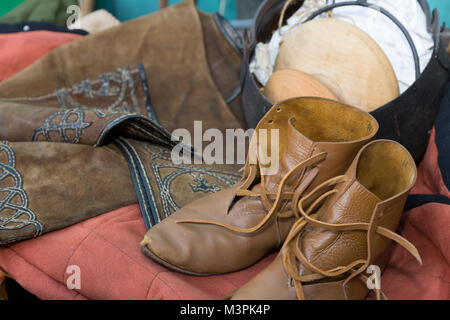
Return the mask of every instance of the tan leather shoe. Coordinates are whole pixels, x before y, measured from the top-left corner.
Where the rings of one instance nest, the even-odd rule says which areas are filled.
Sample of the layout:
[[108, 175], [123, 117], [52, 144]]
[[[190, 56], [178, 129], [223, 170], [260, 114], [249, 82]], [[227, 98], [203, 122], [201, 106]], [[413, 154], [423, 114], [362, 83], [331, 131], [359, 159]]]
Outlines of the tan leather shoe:
[[[279, 141], [275, 144], [279, 149], [278, 169], [275, 174], [267, 175], [263, 174], [270, 164], [262, 165], [261, 153], [251, 150], [261, 150], [264, 141], [260, 138], [257, 147], [250, 150], [243, 178], [236, 186], [201, 199], [186, 206], [151, 229], [147, 234], [141, 244], [142, 251], [151, 258], [169, 268], [192, 275], [211, 275], [232, 272], [252, 265], [272, 250], [281, 246], [296, 219], [290, 207], [293, 198], [296, 203], [307, 190], [311, 190], [329, 178], [345, 173], [360, 148], [376, 135], [379, 125], [372, 116], [360, 110], [329, 100], [317, 98], [296, 98], [277, 104], [266, 114], [257, 127], [251, 145], [255, 146], [256, 138], [262, 136], [263, 129], [278, 129]], [[250, 163], [257, 153], [255, 164]], [[268, 142], [269, 147], [273, 144]]]
[[[389, 256], [389, 244], [391, 239], [405, 248], [421, 263], [421, 259], [415, 247], [405, 239], [394, 232], [398, 226], [407, 196], [416, 179], [416, 169], [414, 161], [406, 149], [395, 141], [379, 140], [366, 145], [359, 153], [345, 175], [336, 177], [327, 181], [300, 200], [294, 210], [301, 218], [296, 221], [280, 253], [274, 262], [248, 283], [232, 294], [232, 299], [259, 299], [263, 300], [284, 299], [364, 299], [368, 293], [366, 271], [369, 266], [378, 266], [380, 271], [386, 266]], [[323, 194], [305, 210], [307, 200], [332, 184], [337, 188]], [[375, 287], [378, 298], [386, 298], [379, 287]], [[320, 202], [324, 202], [320, 209], [316, 209]]]

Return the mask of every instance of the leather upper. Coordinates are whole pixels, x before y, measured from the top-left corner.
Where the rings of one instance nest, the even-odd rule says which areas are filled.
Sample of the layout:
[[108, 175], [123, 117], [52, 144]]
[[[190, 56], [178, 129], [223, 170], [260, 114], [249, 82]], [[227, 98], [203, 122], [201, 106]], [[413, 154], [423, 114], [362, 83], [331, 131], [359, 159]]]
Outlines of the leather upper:
[[[272, 250], [282, 245], [295, 219], [290, 204], [293, 197], [297, 197], [333, 176], [343, 174], [361, 147], [376, 135], [378, 124], [370, 115], [356, 109], [330, 100], [314, 98], [297, 98], [275, 105], [260, 123], [252, 140], [253, 144], [261, 129], [279, 129], [279, 167], [275, 174], [264, 176], [263, 165], [250, 163], [251, 153], [245, 169], [242, 181], [235, 187], [201, 199], [181, 209], [148, 232], [141, 245], [145, 253], [159, 262], [178, 271], [198, 275], [205, 275], [225, 273], [243, 269], [253, 264]], [[251, 148], [250, 152], [259, 149]]]
[[[409, 153], [395, 141], [379, 140], [366, 145], [359, 153], [345, 175], [330, 180], [328, 185], [337, 185], [334, 189], [325, 193], [321, 192], [321, 186], [298, 202], [298, 209], [302, 217], [295, 223], [279, 256], [270, 266], [233, 295], [234, 299], [363, 299], [368, 294], [364, 274], [370, 265], [377, 265], [382, 271], [387, 263], [389, 241], [394, 240], [404, 247], [421, 263], [420, 257], [415, 247], [406, 240], [394, 234], [400, 220], [406, 198], [416, 179], [416, 170], [414, 162]], [[316, 192], [323, 195], [307, 209], [303, 205], [311, 195]], [[271, 289], [262, 291], [263, 285]], [[379, 296], [384, 297], [379, 290]]]

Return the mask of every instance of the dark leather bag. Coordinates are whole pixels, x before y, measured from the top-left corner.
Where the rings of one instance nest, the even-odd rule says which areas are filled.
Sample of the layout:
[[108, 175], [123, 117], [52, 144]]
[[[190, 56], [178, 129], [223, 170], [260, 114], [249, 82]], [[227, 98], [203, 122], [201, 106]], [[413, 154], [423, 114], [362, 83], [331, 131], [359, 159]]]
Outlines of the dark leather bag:
[[[441, 38], [440, 15], [436, 8], [431, 15], [429, 6], [426, 0], [418, 0], [427, 17], [428, 28], [433, 35], [434, 43], [433, 55], [427, 66], [420, 76], [410, 88], [395, 100], [375, 110], [371, 113], [378, 121], [380, 125], [380, 130], [377, 138], [389, 139], [397, 141], [404, 145], [410, 152], [417, 163], [421, 160], [426, 150], [431, 129], [437, 116], [447, 81], [450, 63]], [[253, 76], [249, 71], [249, 62], [253, 56], [255, 47], [258, 42], [267, 42], [278, 27], [281, 12], [285, 2], [284, 0], [266, 0], [261, 5], [255, 16], [250, 34], [246, 40], [245, 55], [241, 71], [242, 91], [242, 101], [247, 127], [254, 128], [264, 115], [270, 108], [272, 104], [263, 94]], [[303, 1], [294, 1], [288, 8], [285, 16], [289, 17], [303, 5]]]

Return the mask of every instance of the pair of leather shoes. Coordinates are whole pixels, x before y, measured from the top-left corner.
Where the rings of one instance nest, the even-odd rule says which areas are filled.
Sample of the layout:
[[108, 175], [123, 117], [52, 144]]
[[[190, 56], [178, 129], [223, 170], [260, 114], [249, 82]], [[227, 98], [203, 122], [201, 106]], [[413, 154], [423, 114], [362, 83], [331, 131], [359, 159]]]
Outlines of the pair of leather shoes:
[[[146, 255], [168, 268], [190, 275], [214, 275], [232, 272], [249, 267], [272, 251], [281, 247], [281, 251], [273, 263], [243, 287], [226, 298], [235, 299], [364, 299], [368, 293], [366, 271], [369, 266], [377, 266], [383, 271], [389, 256], [389, 242], [393, 240], [403, 246], [421, 262], [419, 254], [413, 245], [395, 233], [408, 194], [416, 179], [415, 163], [406, 149], [396, 142], [385, 140], [371, 141], [378, 132], [378, 122], [364, 111], [329, 100], [317, 98], [295, 98], [275, 105], [265, 116], [257, 127], [251, 144], [258, 146], [250, 151], [243, 178], [236, 186], [201, 199], [186, 206], [150, 230], [141, 243], [141, 248]], [[278, 171], [266, 174], [268, 164], [260, 158], [260, 133], [264, 129], [278, 134]], [[384, 298], [381, 289], [376, 287], [377, 297]]]

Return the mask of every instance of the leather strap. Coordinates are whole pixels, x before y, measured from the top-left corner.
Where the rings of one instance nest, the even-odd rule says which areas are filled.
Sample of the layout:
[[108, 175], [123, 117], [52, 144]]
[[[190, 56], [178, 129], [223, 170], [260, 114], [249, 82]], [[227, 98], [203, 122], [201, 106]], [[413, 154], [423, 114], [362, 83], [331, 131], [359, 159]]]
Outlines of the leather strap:
[[[320, 153], [311, 157], [298, 164], [284, 176], [279, 185], [275, 201], [271, 204], [267, 214], [261, 222], [255, 226], [250, 228], [241, 228], [214, 221], [192, 219], [180, 220], [176, 223], [184, 223], [203, 224], [219, 226], [234, 232], [245, 234], [251, 234], [257, 232], [277, 217], [283, 199], [285, 199], [284, 190], [286, 184], [290, 177], [313, 165], [326, 159], [328, 153]], [[248, 177], [242, 186], [237, 189], [237, 196], [249, 194], [252, 196], [260, 196], [263, 202], [264, 203], [270, 200], [264, 186], [264, 176], [261, 176], [261, 194], [257, 194], [242, 188], [244, 186], [249, 187], [254, 182], [248, 178], [255, 175], [253, 169], [255, 166], [250, 166], [252, 175]], [[309, 175], [305, 181], [309, 184], [301, 183], [299, 188], [305, 190], [314, 179], [318, 172], [317, 170], [313, 170], [311, 175]], [[293, 197], [295, 193], [290, 193]]]
[[[323, 279], [339, 277], [351, 272], [344, 282], [344, 286], [354, 278], [361, 278], [362, 274], [371, 261], [372, 237], [377, 234], [394, 241], [404, 248], [422, 265], [422, 260], [416, 247], [406, 239], [386, 228], [377, 225], [385, 208], [383, 205], [378, 205], [373, 214], [370, 223], [358, 223], [336, 224], [328, 223], [317, 220], [315, 215], [310, 213], [326, 198], [338, 192], [336, 188], [321, 195], [306, 211], [303, 208], [303, 203], [325, 187], [345, 182], [346, 176], [339, 176], [324, 182], [299, 201], [296, 212], [300, 217], [295, 223], [284, 245], [283, 258], [284, 267], [290, 278], [294, 283], [297, 295], [299, 299], [305, 299], [302, 284]], [[362, 259], [356, 260], [346, 266], [342, 266], [329, 270], [324, 270], [310, 263], [299, 247], [299, 243], [298, 238], [304, 229], [308, 224], [321, 229], [340, 232], [349, 231], [367, 231], [367, 237], [368, 255], [367, 259]], [[302, 277], [299, 274], [299, 263], [313, 273]], [[380, 290], [376, 290], [377, 298], [382, 299], [387, 298]], [[292, 241], [296, 241], [293, 246], [289, 246]]]

